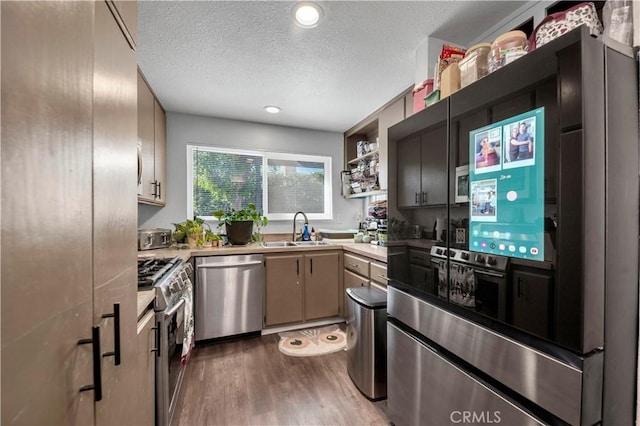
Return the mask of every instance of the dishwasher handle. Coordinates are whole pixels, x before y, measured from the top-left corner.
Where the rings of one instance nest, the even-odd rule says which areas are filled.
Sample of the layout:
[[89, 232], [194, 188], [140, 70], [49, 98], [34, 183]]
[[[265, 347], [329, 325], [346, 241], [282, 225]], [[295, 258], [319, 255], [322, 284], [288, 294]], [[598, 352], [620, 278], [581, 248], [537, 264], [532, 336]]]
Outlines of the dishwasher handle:
[[229, 268], [249, 266], [258, 265], [262, 265], [264, 261], [248, 261], [250, 262], [228, 263], [217, 263], [203, 264], [197, 265], [197, 269], [212, 269]]

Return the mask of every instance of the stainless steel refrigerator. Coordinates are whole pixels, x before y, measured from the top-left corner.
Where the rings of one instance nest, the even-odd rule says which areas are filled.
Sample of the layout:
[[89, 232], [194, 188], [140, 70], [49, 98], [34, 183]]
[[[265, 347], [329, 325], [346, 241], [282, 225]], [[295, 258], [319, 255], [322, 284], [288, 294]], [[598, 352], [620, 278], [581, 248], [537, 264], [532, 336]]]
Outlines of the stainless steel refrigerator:
[[[638, 227], [639, 218], [638, 77], [635, 58], [605, 45], [580, 27], [492, 73], [389, 129], [389, 279], [387, 336], [388, 354], [388, 415], [395, 425], [434, 425], [464, 423], [541, 424], [632, 424], [635, 418], [638, 323]], [[433, 241], [407, 239], [407, 223], [429, 226], [443, 214], [446, 218], [445, 231]], [[433, 181], [447, 183], [447, 204], [428, 204]], [[418, 158], [417, 175], [412, 180], [403, 158]], [[444, 165], [430, 160], [446, 147]], [[461, 192], [457, 181], [470, 185]], [[414, 264], [422, 255], [422, 265]]]

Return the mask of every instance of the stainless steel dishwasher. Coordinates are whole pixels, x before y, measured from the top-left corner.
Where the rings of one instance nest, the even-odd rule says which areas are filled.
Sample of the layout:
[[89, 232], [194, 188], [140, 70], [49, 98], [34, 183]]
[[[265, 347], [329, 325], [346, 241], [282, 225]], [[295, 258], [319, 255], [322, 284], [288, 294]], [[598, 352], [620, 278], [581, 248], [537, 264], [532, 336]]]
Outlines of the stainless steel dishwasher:
[[247, 255], [196, 257], [196, 278], [195, 305], [195, 341], [224, 337], [258, 331], [262, 330], [265, 271], [262, 255]]

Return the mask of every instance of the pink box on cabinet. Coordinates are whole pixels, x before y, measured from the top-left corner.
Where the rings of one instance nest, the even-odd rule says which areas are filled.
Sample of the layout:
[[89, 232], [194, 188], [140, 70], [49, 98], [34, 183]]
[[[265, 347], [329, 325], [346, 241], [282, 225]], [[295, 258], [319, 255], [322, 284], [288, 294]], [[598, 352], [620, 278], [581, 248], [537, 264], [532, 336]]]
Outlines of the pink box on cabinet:
[[416, 85], [413, 91], [413, 113], [417, 113], [426, 107], [425, 99], [433, 90], [433, 79], [426, 79], [422, 84]]

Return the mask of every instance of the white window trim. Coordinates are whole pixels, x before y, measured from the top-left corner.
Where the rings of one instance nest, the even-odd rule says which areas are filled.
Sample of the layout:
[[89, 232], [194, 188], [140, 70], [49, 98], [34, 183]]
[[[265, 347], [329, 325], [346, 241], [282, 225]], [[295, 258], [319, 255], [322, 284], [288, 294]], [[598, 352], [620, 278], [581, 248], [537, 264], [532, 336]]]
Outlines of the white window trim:
[[323, 187], [324, 193], [324, 213], [305, 213], [309, 220], [332, 220], [332, 182], [331, 178], [332, 174], [332, 170], [331, 166], [332, 160], [330, 156], [319, 156], [299, 154], [293, 154], [269, 152], [264, 154], [263, 163], [263, 171], [267, 184], [266, 190], [263, 190], [263, 206], [267, 206], [267, 216], [269, 220], [292, 220], [296, 212], [290, 213], [268, 213], [268, 160], [272, 159], [324, 163], [324, 183]]
[[[203, 151], [207, 151], [245, 155], [252, 155], [261, 156], [263, 160], [263, 206], [266, 206], [264, 215], [271, 221], [278, 221], [293, 220], [295, 213], [268, 213], [268, 159], [285, 160], [295, 160], [309, 162], [316, 162], [323, 163], [325, 172], [324, 177], [324, 213], [305, 213], [309, 220], [333, 220], [333, 215], [332, 202], [333, 198], [332, 189], [332, 156], [327, 156], [283, 153], [264, 151], [257, 151], [191, 144], [187, 144], [187, 189], [186, 193], [187, 197], [187, 218], [193, 217], [193, 154], [194, 150]], [[207, 221], [217, 222], [216, 218], [212, 216], [198, 216]]]

